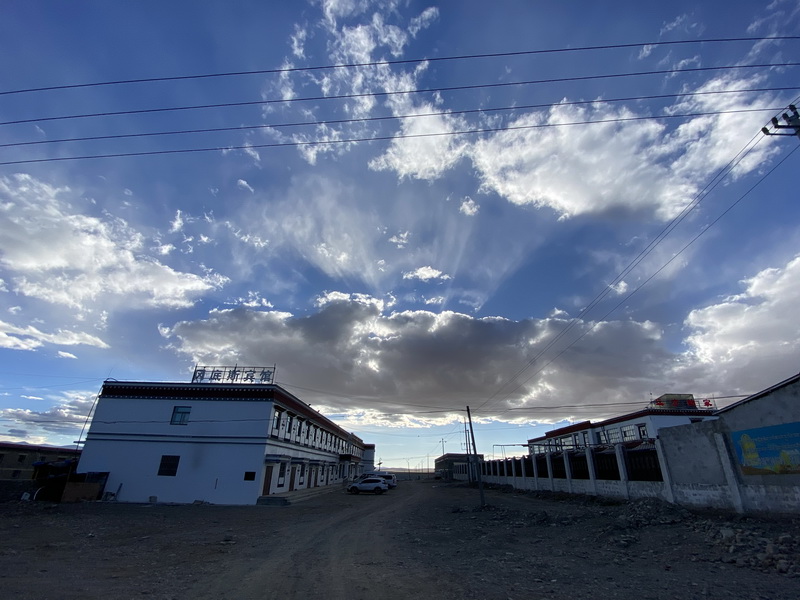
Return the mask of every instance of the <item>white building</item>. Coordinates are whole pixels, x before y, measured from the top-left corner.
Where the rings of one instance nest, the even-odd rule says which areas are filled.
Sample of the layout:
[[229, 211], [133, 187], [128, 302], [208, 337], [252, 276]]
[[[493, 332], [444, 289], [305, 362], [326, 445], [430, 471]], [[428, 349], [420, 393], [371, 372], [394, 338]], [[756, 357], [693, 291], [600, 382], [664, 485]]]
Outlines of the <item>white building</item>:
[[657, 438], [659, 429], [694, 423], [709, 419], [715, 419], [714, 413], [715, 407], [711, 399], [696, 401], [692, 394], [665, 394], [651, 401], [647, 408], [594, 423], [586, 421], [553, 430], [538, 438], [528, 440], [530, 454], [538, 454], [572, 449], [596, 445], [611, 445], [624, 442], [635, 442], [651, 440]]
[[78, 467], [78, 473], [108, 472], [105, 493], [114, 493], [118, 501], [188, 503], [199, 501], [222, 504], [257, 504], [259, 497], [336, 484], [360, 474], [365, 445], [359, 437], [346, 431], [278, 385], [256, 382], [250, 375], [257, 370], [219, 367], [222, 376], [206, 378], [204, 371], [197, 371], [192, 383], [104, 382]]

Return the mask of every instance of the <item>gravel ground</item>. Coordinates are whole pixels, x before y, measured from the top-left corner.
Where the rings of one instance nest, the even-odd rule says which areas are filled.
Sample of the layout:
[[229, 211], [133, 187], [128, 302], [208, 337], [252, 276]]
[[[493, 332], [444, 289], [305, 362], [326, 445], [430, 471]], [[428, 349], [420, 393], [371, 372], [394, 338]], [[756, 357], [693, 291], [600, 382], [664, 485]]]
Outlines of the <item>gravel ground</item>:
[[174, 506], [113, 503], [51, 504], [14, 502], [0, 503], [0, 596], [5, 600], [88, 600], [104, 598], [201, 599], [311, 598], [386, 599], [408, 598], [467, 599], [730, 599], [796, 600], [800, 595], [800, 519], [787, 517], [741, 517], [729, 514], [692, 512], [654, 500], [618, 503], [565, 495], [486, 490], [486, 506], [480, 509], [477, 489], [432, 481], [400, 481], [398, 488], [380, 496], [364, 494], [350, 496], [339, 489], [287, 507]]

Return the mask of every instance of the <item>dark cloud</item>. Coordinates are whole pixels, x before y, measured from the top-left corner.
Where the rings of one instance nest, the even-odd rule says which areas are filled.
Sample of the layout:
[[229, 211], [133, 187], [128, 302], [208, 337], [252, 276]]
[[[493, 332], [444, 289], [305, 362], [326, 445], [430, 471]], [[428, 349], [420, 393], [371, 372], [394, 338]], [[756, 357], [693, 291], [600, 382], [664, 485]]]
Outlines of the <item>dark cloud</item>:
[[[425, 416], [424, 410], [463, 410], [465, 404], [477, 409], [482, 416], [552, 420], [576, 414], [575, 409], [558, 407], [640, 400], [644, 403], [663, 378], [657, 366], [667, 364], [675, 357], [661, 346], [659, 329], [652, 324], [629, 321], [605, 322], [592, 329], [593, 324], [579, 322], [539, 360], [533, 360], [571, 321], [561, 318], [510, 320], [496, 317], [480, 318], [453, 312], [404, 311], [385, 314], [378, 303], [341, 299], [326, 303], [314, 315], [297, 317], [275, 311], [230, 310], [212, 312], [206, 320], [179, 322], [166, 333], [177, 349], [201, 364], [227, 364], [278, 365], [277, 380], [306, 401], [338, 411], [363, 410]], [[583, 338], [551, 364], [546, 364], [581, 334]], [[509, 413], [510, 409], [542, 409]], [[590, 409], [595, 416], [604, 409]]]

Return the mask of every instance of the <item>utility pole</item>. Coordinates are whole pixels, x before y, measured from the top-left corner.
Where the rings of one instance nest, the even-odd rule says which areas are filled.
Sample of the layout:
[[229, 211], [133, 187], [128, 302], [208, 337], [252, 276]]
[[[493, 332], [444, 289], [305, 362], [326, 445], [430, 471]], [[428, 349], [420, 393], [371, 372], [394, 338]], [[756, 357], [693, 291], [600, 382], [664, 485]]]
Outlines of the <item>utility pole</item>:
[[[469, 436], [466, 421], [464, 418], [465, 447], [469, 456], [470, 454], [470, 449]], [[470, 460], [470, 465], [468, 469], [468, 481], [470, 485], [473, 481], [473, 471]]]
[[[777, 117], [771, 118], [772, 130], [767, 126], [762, 128], [762, 134], [769, 136], [796, 136], [800, 139], [800, 115], [795, 105], [790, 104], [788, 108], [790, 112], [785, 112], [781, 115], [786, 124], [781, 123]], [[779, 130], [791, 129], [794, 133], [783, 133]]]
[[444, 457], [445, 453], [445, 445], [446, 441], [443, 437], [440, 441], [441, 441], [442, 447], [442, 454]]
[[473, 456], [476, 467], [476, 473], [480, 496], [480, 504], [481, 508], [486, 505], [484, 495], [480, 464], [479, 464], [477, 452], [474, 435], [474, 431], [469, 406], [466, 407], [468, 417], [472, 442]]

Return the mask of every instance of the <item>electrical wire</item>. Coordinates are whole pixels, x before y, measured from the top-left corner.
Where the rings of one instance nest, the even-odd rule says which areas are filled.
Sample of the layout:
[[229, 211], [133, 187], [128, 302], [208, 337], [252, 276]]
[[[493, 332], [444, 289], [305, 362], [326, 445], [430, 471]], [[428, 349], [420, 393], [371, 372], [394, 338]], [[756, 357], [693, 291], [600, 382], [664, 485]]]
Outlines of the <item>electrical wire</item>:
[[[724, 179], [755, 147], [764, 138], [757, 132], [734, 157], [721, 169], [714, 176], [686, 207], [662, 229], [660, 233], [618, 274], [610, 284], [605, 285], [602, 291], [570, 321], [568, 325], [552, 339], [531, 359], [507, 381], [488, 399], [475, 410], [478, 411], [494, 400], [505, 387], [514, 381], [535, 362], [539, 359], [563, 337], [598, 304], [611, 290], [614, 285], [618, 283], [647, 257], [688, 214], [699, 205], [702, 200], [721, 183]], [[539, 373], [550, 364], [552, 360], [547, 364], [507, 393], [503, 400], [519, 389], [534, 376]], [[559, 353], [557, 357], [565, 351], [605, 319], [609, 312], [591, 329], [583, 334]], [[623, 302], [635, 292], [635, 289]]]
[[609, 316], [639, 291], [668, 266], [696, 241], [710, 229], [743, 200], [770, 175], [800, 148], [800, 145], [785, 155], [781, 160], [768, 171], [752, 186], [726, 209], [715, 219], [697, 234], [667, 261], [638, 286], [607, 312], [591, 327], [570, 343], [551, 359], [513, 390], [509, 394], [514, 392], [531, 379], [540, 373], [584, 337], [596, 329]]
[[424, 138], [491, 133], [571, 126], [629, 122], [649, 120], [687, 118], [725, 114], [756, 112], [773, 112], [780, 109], [768, 107], [751, 109], [738, 109], [723, 111], [710, 111], [693, 113], [630, 117], [620, 117], [598, 120], [511, 126], [486, 128], [456, 131], [415, 134], [403, 134], [343, 139], [282, 142], [213, 147], [114, 153], [76, 156], [67, 156], [7, 161], [0, 162], [0, 166], [100, 159], [105, 158], [115, 158], [181, 154], [220, 151], [229, 151], [237, 149], [258, 149], [348, 144], [403, 139]]
[[397, 95], [431, 93], [480, 89], [487, 89], [516, 86], [599, 80], [655, 75], [747, 69], [800, 66], [800, 61], [779, 63], [732, 65], [644, 71], [628, 73], [579, 76], [487, 84], [479, 84], [433, 88], [355, 93], [349, 94], [282, 99], [274, 99], [182, 106], [75, 114], [23, 119], [0, 122], [1, 126], [103, 117], [147, 114], [251, 106], [262, 106], [272, 104], [286, 104], [300, 102], [363, 98], [368, 97], [385, 97]]
[[287, 67], [283, 68], [173, 76], [155, 77], [74, 84], [58, 85], [0, 91], [0, 96], [37, 92], [120, 85], [201, 79], [270, 74], [282, 74], [326, 70], [411, 64], [507, 57], [617, 49], [711, 43], [749, 42], [797, 40], [800, 36], [770, 36], [758, 37], [720, 38], [633, 43], [520, 51], [411, 59], [403, 59], [302, 67]]
[[785, 91], [794, 91], [800, 89], [797, 85], [788, 87], [775, 87], [704, 91], [604, 99], [560, 102], [472, 109], [441, 111], [403, 115], [310, 121], [249, 125], [195, 129], [189, 129], [153, 132], [128, 133], [108, 135], [25, 141], [0, 144], [1, 148], [93, 141], [153, 137], [191, 134], [288, 128], [306, 126], [323, 126], [422, 118], [427, 117], [519, 111], [555, 107], [590, 105], [698, 96], [728, 94]]

